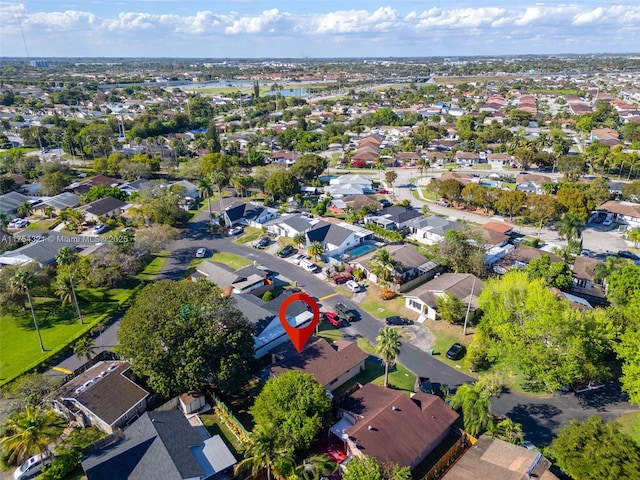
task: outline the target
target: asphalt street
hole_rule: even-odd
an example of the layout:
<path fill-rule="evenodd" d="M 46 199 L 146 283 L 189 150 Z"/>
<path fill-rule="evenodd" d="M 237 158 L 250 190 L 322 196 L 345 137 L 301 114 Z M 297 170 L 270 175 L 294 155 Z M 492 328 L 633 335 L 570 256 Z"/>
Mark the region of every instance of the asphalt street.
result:
<path fill-rule="evenodd" d="M 229 237 L 214 239 L 207 231 L 208 212 L 203 212 L 193 219 L 177 240 L 167 247 L 171 253 L 159 278 L 178 280 L 184 278 L 185 272 L 197 249 L 204 246 L 209 252 L 220 251 L 232 253 L 254 261 L 260 265 L 280 273 L 296 283 L 306 292 L 317 299 L 329 297 L 320 302 L 322 309 L 330 310 L 339 301 L 359 312 L 360 319 L 344 329 L 347 337 L 362 336 L 373 343 L 383 322 L 358 309 L 355 303 L 337 292 L 333 285 L 285 260 L 264 251 L 236 243 Z M 603 389 L 578 395 L 560 395 L 543 398 L 508 392 L 492 400 L 492 413 L 501 416 L 507 416 L 522 424 L 526 439 L 538 444 L 548 444 L 561 426 L 571 419 L 583 420 L 592 414 L 607 419 L 613 419 L 624 413 L 637 412 L 637 408 L 629 404 L 617 385 L 610 385 Z M 416 375 L 428 377 L 435 383 L 445 384 L 452 388 L 474 380 L 462 371 L 445 365 L 424 351 L 405 341 L 398 360 Z M 95 338 L 98 351 L 111 348 L 116 344 L 119 318 L 115 318 L 112 324 Z M 57 365 L 72 371 L 85 361 L 70 354 Z M 50 374 L 65 375 L 52 370 Z M 407 187 L 407 195 L 411 195 Z M 415 204 L 419 203 L 411 197 Z"/>

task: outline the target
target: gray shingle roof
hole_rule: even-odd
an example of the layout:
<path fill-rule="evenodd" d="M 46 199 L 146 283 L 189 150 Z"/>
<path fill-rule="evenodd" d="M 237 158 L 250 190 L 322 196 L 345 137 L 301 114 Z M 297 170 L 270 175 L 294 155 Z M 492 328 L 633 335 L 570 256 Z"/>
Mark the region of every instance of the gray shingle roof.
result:
<path fill-rule="evenodd" d="M 338 225 L 322 221 L 320 221 L 311 229 L 306 232 L 310 242 L 318 241 L 324 244 L 329 244 L 338 246 L 342 244 L 353 232 Z"/>
<path fill-rule="evenodd" d="M 145 480 L 151 479 L 180 480 L 187 478 L 199 478 L 205 474 L 192 453 L 190 447 L 203 444 L 201 437 L 179 410 L 147 412 L 125 430 L 123 438 L 82 459 L 82 465 L 89 480 L 110 480 L 114 479 Z"/>
<path fill-rule="evenodd" d="M 127 203 L 114 197 L 108 196 L 95 201 L 88 204 L 80 208 L 85 211 L 97 216 L 101 216 L 109 213 L 117 209 L 122 209 L 126 207 Z"/>
<path fill-rule="evenodd" d="M 68 192 L 63 192 L 42 202 L 43 205 L 48 205 L 61 210 L 67 208 L 72 208 L 80 205 L 81 201 L 81 197 L 72 193 Z"/>
<path fill-rule="evenodd" d="M 0 211 L 11 213 L 15 212 L 20 205 L 28 201 L 29 197 L 26 196 L 17 192 L 10 192 L 0 196 Z"/>

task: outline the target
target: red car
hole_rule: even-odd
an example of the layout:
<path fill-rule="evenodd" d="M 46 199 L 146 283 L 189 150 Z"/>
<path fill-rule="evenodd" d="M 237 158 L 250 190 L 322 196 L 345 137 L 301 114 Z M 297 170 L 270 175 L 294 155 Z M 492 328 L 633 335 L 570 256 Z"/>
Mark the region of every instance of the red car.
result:
<path fill-rule="evenodd" d="M 347 274 L 339 274 L 335 276 L 332 279 L 335 284 L 343 284 L 350 280 L 351 280 L 351 275 Z"/>
<path fill-rule="evenodd" d="M 378 189 L 377 192 L 377 194 L 388 194 L 389 192 L 388 190 L 384 189 Z"/>
<path fill-rule="evenodd" d="M 343 322 L 342 320 L 336 313 L 332 312 L 324 312 L 324 317 L 329 323 L 335 327 L 339 327 L 342 326 Z"/>

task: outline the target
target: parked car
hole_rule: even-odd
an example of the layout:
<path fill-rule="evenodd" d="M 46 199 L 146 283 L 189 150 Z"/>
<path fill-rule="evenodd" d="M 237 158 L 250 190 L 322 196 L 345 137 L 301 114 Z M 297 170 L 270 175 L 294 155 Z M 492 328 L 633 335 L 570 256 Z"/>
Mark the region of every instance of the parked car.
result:
<path fill-rule="evenodd" d="M 278 257 L 283 258 L 287 257 L 291 255 L 295 252 L 295 248 L 291 245 L 287 245 L 281 249 L 277 254 Z"/>
<path fill-rule="evenodd" d="M 316 273 L 320 271 L 320 268 L 314 263 L 308 260 L 303 260 L 299 263 L 305 271 L 312 273 Z"/>
<path fill-rule="evenodd" d="M 348 308 L 345 304 L 341 303 L 337 303 L 335 306 L 335 310 L 338 315 L 339 316 L 346 321 L 350 323 L 356 320 L 356 316 L 354 312 Z"/>
<path fill-rule="evenodd" d="M 271 241 L 270 238 L 266 237 L 262 237 L 255 245 L 255 247 L 261 249 L 265 248 L 269 245 Z"/>
<path fill-rule="evenodd" d="M 300 254 L 295 257 L 295 262 L 299 265 L 300 265 L 302 261 L 308 260 L 311 258 L 304 254 Z"/>
<path fill-rule="evenodd" d="M 353 293 L 357 293 L 361 291 L 362 288 L 361 287 L 359 283 L 353 280 L 350 280 L 346 282 L 347 289 L 348 287 Z"/>
<path fill-rule="evenodd" d="M 617 251 L 617 256 L 635 261 L 640 260 L 640 258 L 638 255 L 631 253 L 633 252 L 622 250 Z"/>
<path fill-rule="evenodd" d="M 335 327 L 340 327 L 343 325 L 343 321 L 336 313 L 332 312 L 324 312 L 324 317 L 329 323 Z"/>
<path fill-rule="evenodd" d="M 445 207 L 450 207 L 451 205 L 448 201 L 442 200 L 435 203 L 437 204 L 437 205 Z"/>
<path fill-rule="evenodd" d="M 196 258 L 204 258 L 206 254 L 206 249 L 204 248 L 198 248 L 195 255 Z"/>
<path fill-rule="evenodd" d="M 36 455 L 31 457 L 16 469 L 13 476 L 14 480 L 24 480 L 29 478 L 33 478 L 39 474 L 44 466 L 48 465 L 52 462 L 50 457 L 45 457 L 44 461 L 42 461 L 42 455 Z"/>
<path fill-rule="evenodd" d="M 389 191 L 387 189 L 381 188 L 376 191 L 377 194 L 389 194 Z"/>
<path fill-rule="evenodd" d="M 459 343 L 454 343 L 449 349 L 446 353 L 446 357 L 451 360 L 457 360 L 461 358 L 464 354 L 464 346 Z"/>
<path fill-rule="evenodd" d="M 237 226 L 229 230 L 229 235 L 236 235 L 240 234 L 244 232 L 244 228 L 241 226 Z"/>
<path fill-rule="evenodd" d="M 393 203 L 388 200 L 383 198 L 384 199 L 380 199 L 379 202 L 384 208 L 389 207 L 393 205 Z"/>
<path fill-rule="evenodd" d="M 387 325 L 393 325 L 397 326 L 408 325 L 412 325 L 413 323 L 414 322 L 404 317 L 398 316 L 390 316 L 385 319 L 386 326 Z"/>
<path fill-rule="evenodd" d="M 335 275 L 332 279 L 334 283 L 340 285 L 340 284 L 344 284 L 351 280 L 351 275 L 350 275 L 346 273 L 340 273 L 342 274 Z"/>
<path fill-rule="evenodd" d="M 105 231 L 106 229 L 106 225 L 103 223 L 99 223 L 94 227 L 93 232 L 95 234 L 99 234 Z"/>
<path fill-rule="evenodd" d="M 591 251 L 587 249 L 583 249 L 580 254 L 580 256 L 589 257 L 593 256 Z"/>

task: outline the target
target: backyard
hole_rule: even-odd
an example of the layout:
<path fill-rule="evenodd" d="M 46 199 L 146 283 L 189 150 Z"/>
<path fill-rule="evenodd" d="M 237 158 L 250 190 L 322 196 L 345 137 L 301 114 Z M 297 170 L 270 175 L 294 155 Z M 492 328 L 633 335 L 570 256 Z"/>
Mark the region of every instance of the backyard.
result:
<path fill-rule="evenodd" d="M 73 306 L 69 305 L 62 307 L 61 301 L 54 297 L 38 296 L 39 290 L 35 290 L 34 300 L 35 314 L 40 330 L 45 351 L 41 352 L 31 314 L 28 307 L 17 315 L 0 315 L 0 353 L 0 385 L 6 384 L 20 375 L 48 361 L 63 351 L 71 343 L 98 324 L 105 321 L 115 314 L 143 283 L 153 279 L 157 274 L 166 260 L 166 255 L 160 255 L 152 260 L 138 276 L 127 281 L 115 288 L 108 289 L 78 288 L 77 293 L 84 324 L 78 321 Z"/>

